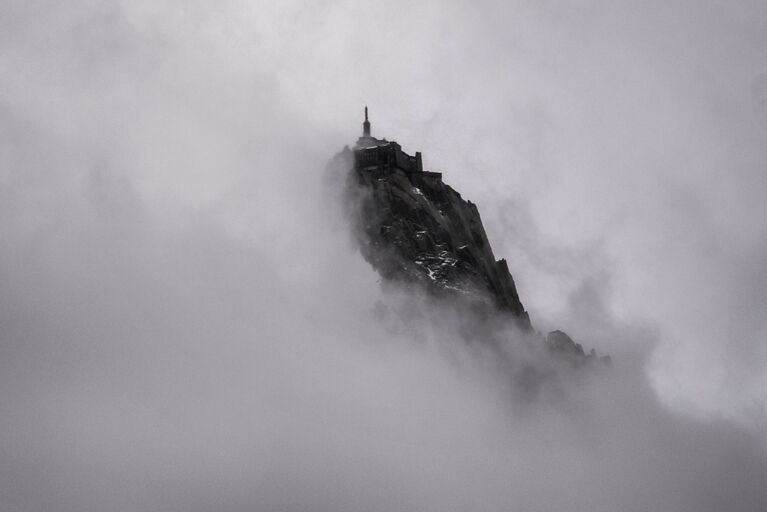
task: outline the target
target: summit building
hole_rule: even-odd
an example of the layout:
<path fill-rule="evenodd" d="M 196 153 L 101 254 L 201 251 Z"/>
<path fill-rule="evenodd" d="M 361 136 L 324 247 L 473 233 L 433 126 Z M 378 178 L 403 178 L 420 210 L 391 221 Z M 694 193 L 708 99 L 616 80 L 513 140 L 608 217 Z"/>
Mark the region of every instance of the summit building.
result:
<path fill-rule="evenodd" d="M 371 126 L 368 116 L 368 108 L 365 106 L 365 119 L 363 123 L 363 134 L 357 141 L 354 151 L 355 168 L 360 171 L 392 171 L 398 169 L 406 173 L 417 173 L 434 178 L 441 178 L 441 173 L 423 171 L 421 152 L 416 152 L 414 157 L 405 153 L 397 142 L 384 139 L 377 139 L 371 135 Z"/>

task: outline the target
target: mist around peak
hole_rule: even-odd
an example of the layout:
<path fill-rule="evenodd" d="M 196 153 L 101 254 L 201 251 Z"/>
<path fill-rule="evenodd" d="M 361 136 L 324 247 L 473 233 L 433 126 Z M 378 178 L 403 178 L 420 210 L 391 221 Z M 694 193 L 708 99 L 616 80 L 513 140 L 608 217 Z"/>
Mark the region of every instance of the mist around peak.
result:
<path fill-rule="evenodd" d="M 765 447 L 759 428 L 734 419 L 735 397 L 749 397 L 764 367 L 754 333 L 761 333 L 761 262 L 757 223 L 739 222 L 760 209 L 761 136 L 747 128 L 737 84 L 753 54 L 727 59 L 717 48 L 757 48 L 760 8 L 741 4 L 719 17 L 684 3 L 653 13 L 645 7 L 568 3 L 566 14 L 545 4 L 419 4 L 417 17 L 383 4 L 285 2 L 278 4 L 142 2 L 8 2 L 0 19 L 0 501 L 3 511 L 234 511 L 589 510 L 755 511 L 765 509 Z M 401 288 L 384 286 L 350 239 L 342 204 L 324 179 L 324 164 L 356 134 L 363 94 L 389 104 L 377 126 L 423 149 L 431 167 L 457 173 L 451 183 L 480 205 L 495 252 L 516 262 L 515 279 L 533 319 L 551 318 L 578 342 L 589 340 L 614 359 L 607 372 L 573 372 L 559 366 L 510 328 L 503 358 L 461 335 L 479 327 L 453 307 Z M 689 48 L 705 47 L 722 80 L 705 80 L 691 70 Z M 663 118 L 682 138 L 647 129 L 646 118 Z M 538 367 L 536 392 L 510 368 Z M 595 66 L 610 78 L 625 77 L 626 61 L 642 82 L 593 79 Z M 728 154 L 728 180 L 704 181 Z M 683 405 L 693 395 L 710 413 L 693 415 Z M 705 205 L 728 205 L 729 217 L 707 216 Z M 661 175 L 668 187 L 635 200 L 633 193 L 653 190 Z M 577 115 L 603 102 L 613 106 L 592 117 Z M 732 46 L 707 44 L 711 28 Z M 655 27 L 658 38 L 638 38 L 642 28 Z M 677 101 L 649 102 L 648 90 Z M 361 26 L 362 13 L 385 22 Z M 677 387 L 658 386 L 658 378 L 676 379 Z M 699 166 L 681 164 L 704 152 Z M 632 30 L 611 30 L 630 18 Z"/>

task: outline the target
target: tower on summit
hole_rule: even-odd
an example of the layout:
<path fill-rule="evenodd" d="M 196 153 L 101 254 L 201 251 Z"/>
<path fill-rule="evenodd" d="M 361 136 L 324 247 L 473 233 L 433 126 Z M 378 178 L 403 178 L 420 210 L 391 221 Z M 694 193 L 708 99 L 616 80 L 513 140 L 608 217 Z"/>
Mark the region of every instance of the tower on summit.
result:
<path fill-rule="evenodd" d="M 368 119 L 368 108 L 369 107 L 365 106 L 365 119 L 363 125 L 363 136 L 365 137 L 369 137 L 371 136 L 370 123 Z"/>
<path fill-rule="evenodd" d="M 416 152 L 414 157 L 404 152 L 398 142 L 372 137 L 367 105 L 364 110 L 365 116 L 363 124 L 363 134 L 358 139 L 354 148 L 355 168 L 360 171 L 372 171 L 393 172 L 397 170 L 407 173 L 417 173 L 423 176 L 441 179 L 441 174 L 423 171 L 421 152 Z"/>

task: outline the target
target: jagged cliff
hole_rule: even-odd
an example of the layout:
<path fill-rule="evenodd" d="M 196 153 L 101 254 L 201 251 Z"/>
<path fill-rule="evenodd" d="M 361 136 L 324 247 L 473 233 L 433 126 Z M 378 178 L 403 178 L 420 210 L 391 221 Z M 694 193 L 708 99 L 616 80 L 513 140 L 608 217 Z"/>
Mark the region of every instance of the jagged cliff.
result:
<path fill-rule="evenodd" d="M 360 240 L 361 253 L 386 278 L 420 282 L 435 293 L 458 293 L 478 304 L 489 302 L 497 309 L 511 315 L 521 328 L 530 329 L 530 323 L 505 260 L 496 261 L 476 205 L 464 199 L 435 173 L 407 172 L 395 167 L 390 169 L 379 167 L 363 169 L 356 166 L 354 178 L 364 192 L 360 205 L 360 226 L 364 236 Z"/>
<path fill-rule="evenodd" d="M 406 154 L 396 142 L 372 137 L 366 111 L 363 135 L 352 150 L 347 147 L 330 163 L 332 168 L 345 169 L 348 174 L 345 201 L 355 226 L 355 232 L 361 253 L 384 279 L 418 285 L 433 295 L 458 297 L 474 314 L 505 318 L 525 332 L 535 334 L 528 315 L 521 301 L 506 261 L 496 259 L 484 229 L 477 206 L 443 182 L 441 173 L 423 171 L 420 152 L 414 157 Z M 585 354 L 583 348 L 562 331 L 553 331 L 542 339 L 552 351 L 569 357 L 576 361 L 592 359 L 595 353 Z"/>

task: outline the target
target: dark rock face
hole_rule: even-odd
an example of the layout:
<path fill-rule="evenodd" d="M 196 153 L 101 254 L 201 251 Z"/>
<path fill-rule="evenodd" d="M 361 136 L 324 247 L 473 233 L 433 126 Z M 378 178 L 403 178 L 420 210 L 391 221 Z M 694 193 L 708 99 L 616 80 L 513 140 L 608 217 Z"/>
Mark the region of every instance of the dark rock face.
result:
<path fill-rule="evenodd" d="M 581 344 L 574 342 L 565 332 L 557 330 L 548 333 L 546 340 L 548 346 L 551 351 L 562 355 L 571 359 L 576 365 L 585 361 L 595 360 L 598 359 L 605 364 L 609 364 L 611 360 L 609 356 L 604 356 L 597 358 L 594 348 L 586 355 Z"/>
<path fill-rule="evenodd" d="M 379 167 L 361 169 L 357 166 L 354 171 L 356 180 L 364 192 L 361 198 L 362 230 L 363 234 L 361 246 L 363 255 L 386 278 L 421 282 L 434 292 L 462 294 L 478 303 L 490 301 L 495 308 L 511 315 L 521 327 L 530 329 L 530 321 L 519 296 L 505 260 L 496 261 L 486 234 L 476 205 L 463 199 L 459 193 L 444 183 L 437 173 L 407 172 L 399 168 L 387 169 Z"/>
<path fill-rule="evenodd" d="M 593 351 L 587 356 L 582 347 L 561 331 L 551 332 L 545 339 L 534 332 L 505 259 L 496 260 L 483 226 L 477 206 L 442 181 L 442 174 L 423 171 L 420 152 L 414 157 L 405 154 L 396 142 L 370 137 L 368 128 L 353 150 L 346 148 L 331 161 L 330 168 L 347 172 L 345 203 L 355 226 L 355 233 L 362 255 L 384 279 L 419 286 L 435 296 L 457 298 L 482 318 L 506 318 L 523 331 L 537 337 L 552 351 L 576 363 L 596 359 Z"/>

